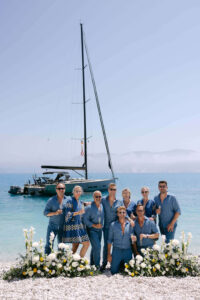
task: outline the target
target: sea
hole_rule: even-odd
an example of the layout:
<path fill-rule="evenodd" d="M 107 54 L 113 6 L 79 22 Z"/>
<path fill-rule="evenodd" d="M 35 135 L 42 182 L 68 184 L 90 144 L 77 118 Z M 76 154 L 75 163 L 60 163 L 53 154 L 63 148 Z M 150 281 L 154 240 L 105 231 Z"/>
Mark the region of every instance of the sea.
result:
<path fill-rule="evenodd" d="M 0 174 L 0 261 L 14 261 L 20 254 L 24 254 L 25 250 L 23 229 L 33 226 L 36 232 L 34 238 L 37 242 L 41 237 L 45 243 L 48 218 L 43 215 L 43 211 L 45 207 L 48 197 L 43 197 L 24 195 L 12 195 L 8 193 L 10 185 L 17 185 L 22 186 L 33 174 Z M 200 174 L 195 173 L 168 174 L 170 173 L 154 174 L 133 173 L 135 174 L 116 174 L 117 180 L 117 198 L 122 199 L 121 195 L 122 189 L 128 187 L 131 191 L 131 199 L 136 202 L 137 200 L 141 199 L 141 195 L 140 191 L 142 186 L 148 186 L 150 189 L 150 199 L 153 199 L 158 193 L 158 180 L 167 180 L 170 193 L 175 195 L 179 201 L 182 213 L 178 221 L 178 225 L 175 238 L 180 240 L 181 232 L 184 231 L 186 235 L 191 232 L 193 237 L 189 248 L 189 252 L 195 254 L 200 254 Z M 88 201 L 92 200 L 92 194 L 85 194 L 82 197 L 82 201 Z M 105 174 L 92 174 L 92 178 L 110 178 Z"/>

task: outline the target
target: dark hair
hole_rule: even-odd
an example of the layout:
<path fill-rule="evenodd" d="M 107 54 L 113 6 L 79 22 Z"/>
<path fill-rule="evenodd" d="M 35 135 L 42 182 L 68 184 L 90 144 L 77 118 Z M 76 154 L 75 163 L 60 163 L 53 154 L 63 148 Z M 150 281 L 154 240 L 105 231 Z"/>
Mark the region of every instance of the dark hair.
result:
<path fill-rule="evenodd" d="M 136 211 L 138 207 L 143 207 L 143 211 L 144 210 L 144 206 L 140 203 L 138 203 L 136 207 Z"/>
<path fill-rule="evenodd" d="M 166 184 L 167 187 L 167 181 L 163 180 L 162 180 L 158 182 L 158 185 L 162 184 Z"/>

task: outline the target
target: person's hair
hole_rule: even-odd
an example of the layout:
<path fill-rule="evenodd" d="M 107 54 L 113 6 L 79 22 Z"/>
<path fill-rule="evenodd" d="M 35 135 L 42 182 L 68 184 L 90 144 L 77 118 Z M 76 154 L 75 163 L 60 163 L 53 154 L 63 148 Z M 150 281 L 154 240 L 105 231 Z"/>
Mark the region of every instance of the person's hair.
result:
<path fill-rule="evenodd" d="M 98 190 L 97 190 L 93 192 L 93 198 L 94 196 L 97 192 L 101 194 L 102 196 L 102 193 Z"/>
<path fill-rule="evenodd" d="M 149 187 L 145 186 L 144 185 L 141 189 L 141 193 L 145 188 L 146 191 L 147 189 L 149 193 L 150 190 Z"/>
<path fill-rule="evenodd" d="M 166 184 L 167 187 L 167 181 L 163 180 L 162 180 L 158 182 L 158 185 L 162 184 Z"/>
<path fill-rule="evenodd" d="M 117 208 L 117 212 L 119 212 L 121 210 L 125 210 L 126 212 L 126 210 L 125 206 L 120 206 Z"/>
<path fill-rule="evenodd" d="M 140 202 L 138 205 L 137 203 L 136 209 L 137 211 L 138 207 L 142 207 L 144 211 L 144 207 Z"/>
<path fill-rule="evenodd" d="M 77 185 L 75 186 L 74 187 L 72 191 L 74 194 L 74 192 L 77 188 L 81 189 L 81 194 L 83 194 L 83 190 L 81 186 Z"/>
<path fill-rule="evenodd" d="M 61 182 L 59 182 L 56 184 L 56 189 L 60 183 L 61 184 L 64 185 L 65 188 L 65 183 Z"/>
<path fill-rule="evenodd" d="M 109 190 L 110 188 L 115 186 L 116 188 L 116 184 L 114 183 L 110 183 L 108 187 Z"/>
<path fill-rule="evenodd" d="M 131 190 L 128 188 L 124 188 L 122 191 L 122 195 L 124 191 L 125 192 L 129 192 L 130 199 L 131 197 Z"/>

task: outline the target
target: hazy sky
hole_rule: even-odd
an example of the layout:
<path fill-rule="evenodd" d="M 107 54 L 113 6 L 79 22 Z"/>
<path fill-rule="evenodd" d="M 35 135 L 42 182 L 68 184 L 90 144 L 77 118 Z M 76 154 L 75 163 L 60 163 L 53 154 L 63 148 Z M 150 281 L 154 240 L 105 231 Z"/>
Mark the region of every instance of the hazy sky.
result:
<path fill-rule="evenodd" d="M 199 130 L 200 126 L 200 17 L 200 1 L 185 0 L 161 1 L 133 1 L 104 0 L 98 1 L 68 0 L 19 0 L 0 0 L 0 129 L 1 146 L 0 151 L 0 171 L 5 171 L 7 166 L 10 171 L 19 171 L 36 169 L 43 163 L 74 163 L 75 157 L 80 156 L 81 148 L 79 138 L 83 138 L 81 104 L 71 104 L 82 100 L 80 65 L 80 20 L 83 22 L 101 105 L 105 125 L 111 151 L 115 156 L 134 151 L 145 151 L 160 152 L 175 149 L 188 149 L 200 152 Z M 87 104 L 88 128 L 88 136 L 92 136 L 89 145 L 89 154 L 105 152 L 89 74 L 86 73 L 87 97 L 91 99 Z"/>

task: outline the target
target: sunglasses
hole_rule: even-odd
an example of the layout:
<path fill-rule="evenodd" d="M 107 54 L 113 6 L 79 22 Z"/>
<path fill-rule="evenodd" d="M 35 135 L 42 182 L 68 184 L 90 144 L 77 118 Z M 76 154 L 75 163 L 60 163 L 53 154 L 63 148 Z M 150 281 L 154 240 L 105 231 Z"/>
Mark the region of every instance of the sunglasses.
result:
<path fill-rule="evenodd" d="M 116 191 L 116 189 L 111 188 L 110 191 Z"/>
<path fill-rule="evenodd" d="M 121 211 L 117 213 L 121 214 L 126 214 L 126 212 L 124 211 Z"/>
<path fill-rule="evenodd" d="M 95 196 L 96 199 L 101 199 L 103 197 L 99 196 Z"/>
<path fill-rule="evenodd" d="M 65 190 L 65 188 L 57 188 L 57 190 Z"/>
<path fill-rule="evenodd" d="M 140 193 L 145 194 L 143 193 L 148 193 L 148 191 L 143 191 Z"/>

